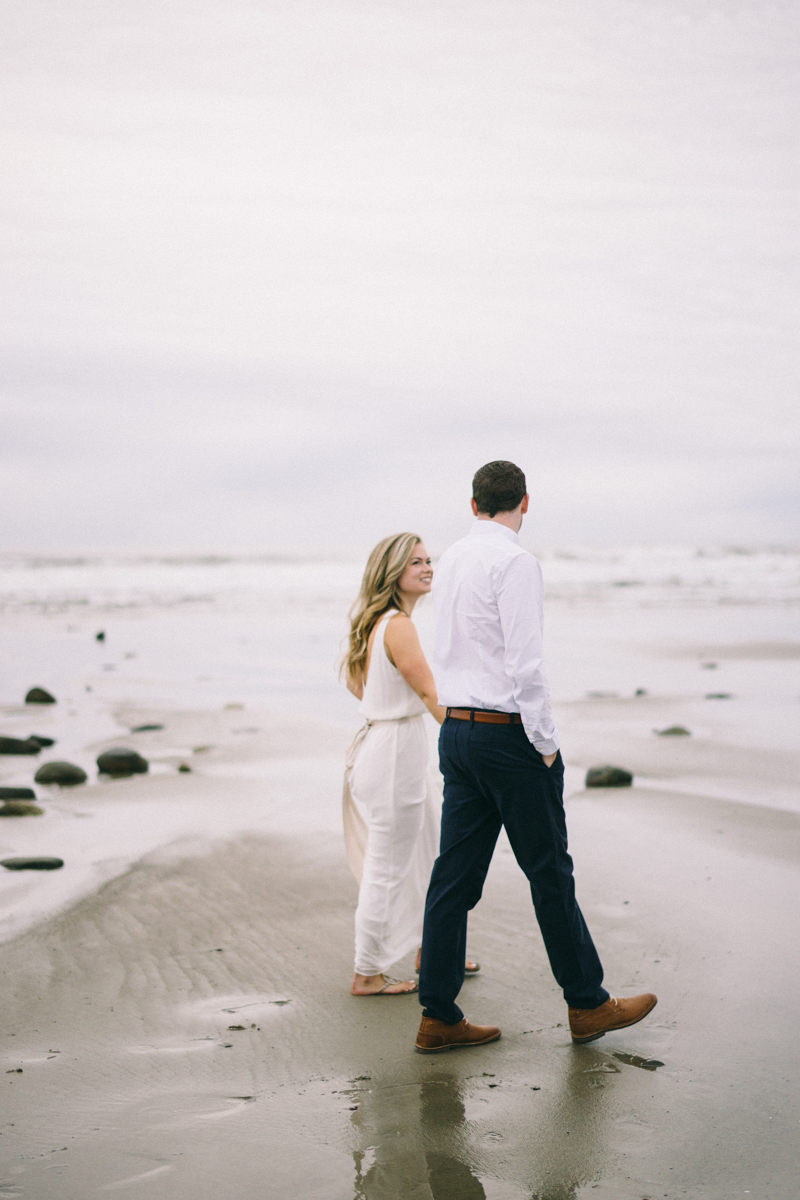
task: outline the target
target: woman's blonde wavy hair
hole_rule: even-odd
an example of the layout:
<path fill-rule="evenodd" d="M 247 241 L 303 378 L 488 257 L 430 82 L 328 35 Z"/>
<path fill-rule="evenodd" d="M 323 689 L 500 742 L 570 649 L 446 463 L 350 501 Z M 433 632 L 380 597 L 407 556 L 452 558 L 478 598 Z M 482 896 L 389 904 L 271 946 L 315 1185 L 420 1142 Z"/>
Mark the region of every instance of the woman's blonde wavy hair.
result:
<path fill-rule="evenodd" d="M 390 609 L 405 611 L 398 587 L 399 580 L 412 558 L 416 547 L 422 539 L 414 533 L 404 532 L 385 538 L 372 550 L 365 569 L 359 594 L 349 613 L 351 625 L 348 641 L 348 648 L 341 662 L 342 673 L 355 682 L 363 678 L 370 634 L 381 617 Z"/>

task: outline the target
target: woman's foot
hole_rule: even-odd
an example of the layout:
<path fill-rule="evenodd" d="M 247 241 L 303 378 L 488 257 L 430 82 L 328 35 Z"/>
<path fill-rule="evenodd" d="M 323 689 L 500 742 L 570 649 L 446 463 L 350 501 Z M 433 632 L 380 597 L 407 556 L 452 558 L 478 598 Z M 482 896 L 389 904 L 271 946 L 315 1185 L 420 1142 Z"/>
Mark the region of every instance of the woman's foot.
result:
<path fill-rule="evenodd" d="M 470 960 L 465 960 L 465 976 L 472 976 L 480 973 L 480 964 L 477 963 Z M 415 970 L 417 974 L 419 973 L 421 960 L 421 948 L 417 951 L 415 963 Z"/>
<path fill-rule="evenodd" d="M 351 993 L 358 996 L 379 995 L 399 995 L 413 993 L 418 989 L 415 981 L 399 981 L 382 974 L 366 976 L 355 972 L 351 988 Z"/>

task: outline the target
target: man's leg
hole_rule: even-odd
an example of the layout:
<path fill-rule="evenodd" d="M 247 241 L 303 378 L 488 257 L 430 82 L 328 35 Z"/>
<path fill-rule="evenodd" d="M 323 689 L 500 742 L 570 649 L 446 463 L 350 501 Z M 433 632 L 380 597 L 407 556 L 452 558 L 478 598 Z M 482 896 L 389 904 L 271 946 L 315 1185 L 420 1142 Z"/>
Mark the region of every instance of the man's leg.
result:
<path fill-rule="evenodd" d="M 515 856 L 529 880 L 534 906 L 553 973 L 570 1008 L 595 1009 L 609 998 L 602 984 L 603 968 L 575 896 L 572 861 L 567 849 L 567 834 L 563 802 L 563 763 L 560 755 L 548 769 L 520 726 L 502 727 L 485 726 L 472 738 L 471 759 L 474 774 L 493 792 Z"/>
<path fill-rule="evenodd" d="M 463 984 L 466 949 L 467 914 L 479 901 L 501 825 L 497 806 L 461 766 L 460 745 L 467 730 L 466 723 L 447 719 L 440 734 L 440 763 L 445 782 L 440 854 L 434 865 L 426 903 L 419 982 L 419 995 L 425 1017 L 432 1017 L 449 1025 L 457 1024 L 464 1015 L 454 1001 Z"/>

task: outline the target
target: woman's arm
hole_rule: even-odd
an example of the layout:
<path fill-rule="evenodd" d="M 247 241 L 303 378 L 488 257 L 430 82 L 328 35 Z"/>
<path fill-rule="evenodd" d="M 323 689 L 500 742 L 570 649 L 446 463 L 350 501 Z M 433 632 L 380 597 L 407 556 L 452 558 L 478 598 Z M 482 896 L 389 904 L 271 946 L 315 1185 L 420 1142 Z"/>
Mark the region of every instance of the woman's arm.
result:
<path fill-rule="evenodd" d="M 389 619 L 384 636 L 384 644 L 389 660 L 399 671 L 406 682 L 425 704 L 436 721 L 441 725 L 447 712 L 438 703 L 437 692 L 432 673 L 422 650 L 416 630 L 410 618 L 402 614 Z"/>
<path fill-rule="evenodd" d="M 349 691 L 359 700 L 363 700 L 363 680 L 361 676 L 355 679 L 348 672 L 346 678 L 346 685 Z"/>

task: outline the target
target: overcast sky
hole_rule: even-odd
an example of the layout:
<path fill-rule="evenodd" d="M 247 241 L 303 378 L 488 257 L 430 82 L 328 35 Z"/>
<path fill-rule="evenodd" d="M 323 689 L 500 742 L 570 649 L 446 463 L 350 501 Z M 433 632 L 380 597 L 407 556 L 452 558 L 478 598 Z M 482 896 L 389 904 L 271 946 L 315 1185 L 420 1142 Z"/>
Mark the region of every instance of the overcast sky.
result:
<path fill-rule="evenodd" d="M 471 474 L 486 460 L 511 457 L 526 469 L 535 505 L 525 530 L 532 541 L 798 542 L 800 419 L 797 316 L 798 4 L 791 0 L 214 0 L 8 0 L 2 7 L 2 375 L 0 540 L 5 547 L 240 548 L 365 544 L 400 528 L 416 529 L 438 548 L 465 529 Z"/>

